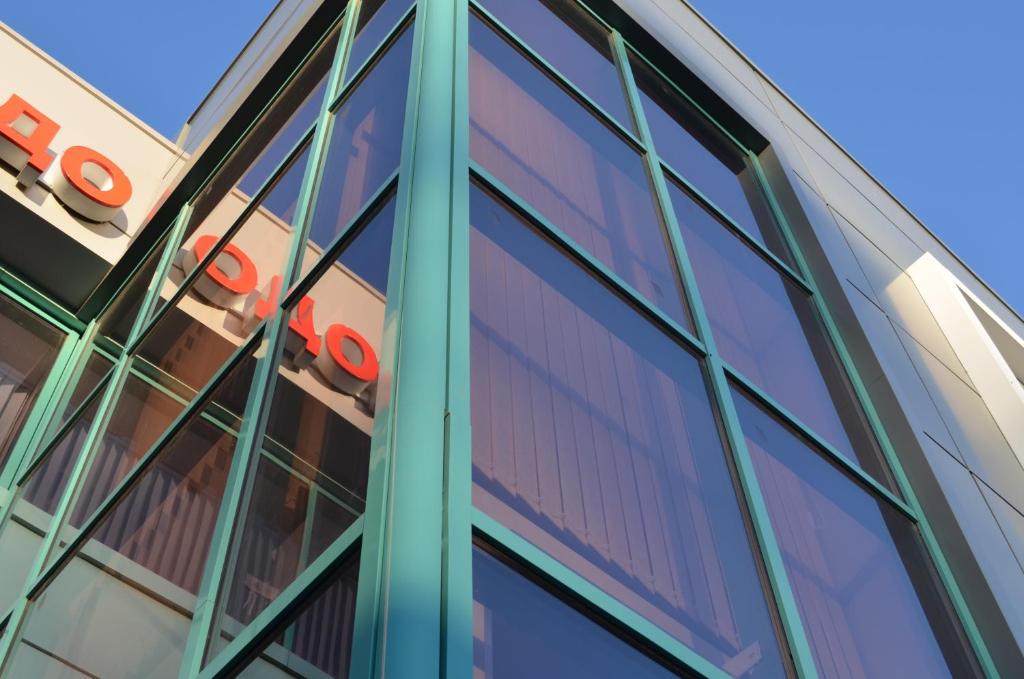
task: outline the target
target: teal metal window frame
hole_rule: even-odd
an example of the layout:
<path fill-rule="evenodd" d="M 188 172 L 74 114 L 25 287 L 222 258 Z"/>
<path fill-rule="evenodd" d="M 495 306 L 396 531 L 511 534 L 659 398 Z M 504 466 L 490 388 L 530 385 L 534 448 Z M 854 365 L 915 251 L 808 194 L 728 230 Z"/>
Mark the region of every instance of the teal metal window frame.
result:
<path fill-rule="evenodd" d="M 126 344 L 110 370 L 62 428 L 54 426 L 90 350 L 105 344 L 95 325 L 64 318 L 69 329 L 79 335 L 63 362 L 15 470 L 19 489 L 83 409 L 99 402 L 99 409 L 21 597 L 0 622 L 0 675 L 6 673 L 35 596 L 52 580 L 97 523 L 245 356 L 257 352 L 256 370 L 179 676 L 226 677 L 261 648 L 337 569 L 358 554 L 360 565 L 350 677 L 421 677 L 433 665 L 446 678 L 469 679 L 473 662 L 472 545 L 481 540 L 509 555 L 577 603 L 689 671 L 710 677 L 726 677 L 723 671 L 655 625 L 471 505 L 472 471 L 469 377 L 469 182 L 480 182 L 589 271 L 614 288 L 659 327 L 693 351 L 703 362 L 767 585 L 796 674 L 805 679 L 818 675 L 730 391 L 734 383 L 811 443 L 820 454 L 854 478 L 867 493 L 892 505 L 917 527 L 981 668 L 988 677 L 998 676 L 989 653 L 789 225 L 755 153 L 721 125 L 607 22 L 582 2 L 577 3 L 609 31 L 615 60 L 638 131 L 634 135 L 474 0 L 417 0 L 346 82 L 344 76 L 361 0 L 351 0 L 309 55 L 338 27 L 341 32 L 319 118 L 259 189 L 249 206 L 169 300 L 160 305 L 159 290 L 183 237 L 195 191 L 179 211 L 160 260 Z M 307 145 L 310 150 L 295 218 L 281 309 L 293 304 L 335 257 L 356 225 L 394 192 L 396 209 L 381 364 L 390 381 L 380 399 L 372 437 L 366 510 L 348 529 L 213 659 L 207 659 L 205 644 L 216 621 L 221 573 L 232 564 L 233 527 L 251 492 L 251 467 L 258 461 L 286 323 L 281 312 L 264 321 L 202 389 L 84 525 L 79 537 L 57 553 L 55 544 L 141 342 L 229 241 L 284 169 Z M 470 10 L 480 15 L 643 156 L 696 330 L 691 333 L 665 314 L 469 157 L 468 28 Z M 896 493 L 882 485 L 729 364 L 719 355 L 668 193 L 669 180 L 685 186 L 741 240 L 810 297 L 896 481 Z M 411 21 L 414 28 L 413 49 L 400 169 L 369 199 L 301 281 L 298 267 L 330 137 L 332 114 L 388 45 Z M 732 141 L 748 161 L 794 261 L 789 265 L 723 212 L 657 154 L 629 62 L 630 51 L 642 59 Z M 244 133 L 208 176 L 208 182 L 246 137 Z M 436 602 L 412 612 L 400 603 L 409 600 Z M 300 68 L 276 92 L 283 93 Z M 0 291 L 7 280 L 0 271 Z"/>

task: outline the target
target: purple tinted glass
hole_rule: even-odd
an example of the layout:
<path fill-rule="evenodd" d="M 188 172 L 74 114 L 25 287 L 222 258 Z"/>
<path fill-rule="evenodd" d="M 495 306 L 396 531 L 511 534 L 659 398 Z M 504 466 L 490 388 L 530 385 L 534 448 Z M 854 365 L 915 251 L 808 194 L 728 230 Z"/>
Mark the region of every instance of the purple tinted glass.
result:
<path fill-rule="evenodd" d="M 627 129 L 635 130 L 613 55 L 609 33 L 574 2 L 553 2 L 549 0 L 485 0 L 482 4 L 486 9 L 534 50 L 546 61 Z"/>
<path fill-rule="evenodd" d="M 691 328 L 663 227 L 658 217 L 642 157 L 571 96 L 478 18 L 470 17 L 470 70 L 471 154 L 474 159 L 640 293 L 681 324 Z"/>
<path fill-rule="evenodd" d="M 412 0 L 365 0 L 361 4 L 359 17 L 347 65 L 346 83 L 359 72 L 360 68 L 400 19 L 413 3 Z"/>
<path fill-rule="evenodd" d="M 810 298 L 739 239 L 681 188 L 670 182 L 669 191 L 712 328 L 716 345 L 723 358 L 836 448 L 891 487 L 891 477 L 827 337 Z"/>
<path fill-rule="evenodd" d="M 733 393 L 748 446 L 820 676 L 839 679 L 844 678 L 970 677 L 978 675 L 937 585 L 936 577 L 922 550 L 920 539 L 911 523 L 887 503 L 876 499 L 735 388 Z"/>
<path fill-rule="evenodd" d="M 475 505 L 720 666 L 726 667 L 738 657 L 753 657 L 750 678 L 780 677 L 785 674 L 767 604 L 698 361 L 627 304 L 480 189 L 471 192 L 471 300 L 472 420 Z"/>

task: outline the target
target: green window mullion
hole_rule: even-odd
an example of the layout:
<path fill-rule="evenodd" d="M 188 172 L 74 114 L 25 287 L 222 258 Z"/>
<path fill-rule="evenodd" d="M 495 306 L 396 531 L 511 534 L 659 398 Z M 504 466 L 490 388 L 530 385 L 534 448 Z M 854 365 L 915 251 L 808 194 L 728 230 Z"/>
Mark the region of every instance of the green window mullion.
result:
<path fill-rule="evenodd" d="M 794 233 L 780 205 L 770 189 L 767 177 L 756 155 L 748 152 L 758 183 L 781 230 L 784 239 L 793 255 L 797 269 L 808 282 L 814 303 L 841 363 L 849 378 L 857 399 L 864 411 L 872 431 L 895 478 L 898 489 L 906 500 L 923 538 L 925 545 L 978 660 L 987 677 L 999 677 L 997 669 L 948 563 L 934 534 L 871 399 L 839 330 L 813 280 L 810 267 L 799 246 Z"/>
<path fill-rule="evenodd" d="M 454 113 L 465 108 L 455 102 L 466 61 L 460 59 L 456 23 L 465 0 L 417 0 L 414 26 L 411 70 L 405 116 L 382 350 L 382 382 L 389 390 L 379 395 L 389 407 L 374 419 L 363 538 L 356 597 L 350 678 L 363 679 L 380 676 L 385 667 L 389 678 L 413 679 L 441 672 L 444 556 L 440 547 L 444 533 L 445 429 L 447 401 L 450 232 L 457 214 L 465 214 L 469 207 L 455 206 L 456 200 L 466 200 L 462 189 L 453 189 L 454 183 L 467 181 L 465 154 L 455 136 Z"/>
<path fill-rule="evenodd" d="M 626 298 L 671 334 L 701 356 L 707 353 L 702 341 L 644 297 L 603 262 L 584 249 L 560 228 L 554 224 L 500 180 L 475 161 L 469 159 L 469 173 L 496 194 L 514 210 L 562 247 L 574 259 Z"/>
<path fill-rule="evenodd" d="M 72 333 L 83 334 L 87 325 L 58 303 L 26 283 L 16 276 L 0 266 L 0 292 L 41 316 L 47 321 L 66 333 Z"/>
<path fill-rule="evenodd" d="M 242 417 L 242 427 L 236 443 L 206 561 L 179 673 L 183 679 L 197 675 L 203 667 L 208 645 L 224 613 L 224 592 L 225 574 L 232 572 L 237 557 L 236 530 L 250 501 L 255 481 L 255 472 L 277 380 L 279 361 L 287 334 L 289 316 L 277 300 L 278 310 L 266 325 L 266 343 L 261 349 Z M 339 86 L 357 11 L 349 11 L 345 16 L 312 141 L 298 197 L 287 261 L 282 274 L 282 290 L 288 290 L 298 275 L 318 191 L 318 186 L 330 140 L 333 118 L 329 104 Z"/>
<path fill-rule="evenodd" d="M 649 149 L 646 158 L 658 205 L 665 222 L 673 252 L 683 280 L 683 285 L 698 332 L 708 351 L 708 363 L 714 400 L 720 413 L 727 442 L 740 483 L 784 632 L 796 671 L 802 679 L 817 678 L 818 674 L 793 591 L 786 572 L 780 547 L 773 530 L 765 501 L 755 474 L 753 464 L 718 354 L 710 322 L 698 290 L 695 273 L 686 250 L 668 191 L 667 180 L 656 152 L 642 106 L 638 89 L 630 67 L 625 42 L 617 31 L 612 34 L 615 51 L 640 134 Z"/>
<path fill-rule="evenodd" d="M 476 0 L 469 0 L 474 12 L 485 18 L 503 37 L 511 42 L 516 48 L 524 53 L 545 73 L 556 80 L 560 86 L 570 92 L 604 123 L 615 130 L 640 152 L 644 151 L 644 142 L 631 131 L 626 128 L 595 101 L 573 83 L 496 17 Z M 584 8 L 589 13 L 590 9 Z M 599 22 L 604 26 L 604 22 Z"/>
<path fill-rule="evenodd" d="M 470 310 L 470 229 L 469 206 L 470 159 L 469 136 L 469 2 L 457 2 L 455 6 L 452 125 L 452 185 L 448 309 L 447 387 L 444 438 L 444 452 L 442 562 L 442 648 L 440 676 L 444 679 L 472 679 L 474 661 L 473 613 L 472 476 Z"/>
<path fill-rule="evenodd" d="M 25 591 L 12 610 L 0 639 L 0 677 L 4 676 L 18 645 L 25 622 L 31 611 L 31 598 L 45 582 L 46 575 L 56 573 L 55 567 L 60 563 L 60 558 L 47 569 L 46 564 L 58 545 L 59 537 L 70 517 L 70 513 L 81 491 L 99 448 L 98 444 L 111 416 L 129 371 L 131 356 L 125 351 L 112 366 L 105 391 L 95 417 L 69 476 L 66 486 L 50 521 L 49 529 L 43 540 L 27 577 Z M 165 247 L 146 292 L 143 302 L 129 332 L 128 342 L 132 342 L 141 332 L 144 320 L 156 302 L 163 281 L 173 261 L 175 248 Z M 184 231 L 189 212 L 188 206 L 182 206 L 172 227 L 168 245 L 176 244 Z M 12 506 L 17 498 L 12 498 Z"/>

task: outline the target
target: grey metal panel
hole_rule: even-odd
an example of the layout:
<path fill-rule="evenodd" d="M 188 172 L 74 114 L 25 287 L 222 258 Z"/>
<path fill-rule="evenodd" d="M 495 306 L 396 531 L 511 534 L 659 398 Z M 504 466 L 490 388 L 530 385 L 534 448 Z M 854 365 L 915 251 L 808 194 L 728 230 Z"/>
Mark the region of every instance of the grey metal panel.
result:
<path fill-rule="evenodd" d="M 979 486 L 999 524 L 1006 539 L 1020 564 L 1024 564 L 1024 514 L 1014 508 L 985 483 L 979 480 Z M 1022 594 L 1017 601 L 1024 601 L 1024 591 Z"/>

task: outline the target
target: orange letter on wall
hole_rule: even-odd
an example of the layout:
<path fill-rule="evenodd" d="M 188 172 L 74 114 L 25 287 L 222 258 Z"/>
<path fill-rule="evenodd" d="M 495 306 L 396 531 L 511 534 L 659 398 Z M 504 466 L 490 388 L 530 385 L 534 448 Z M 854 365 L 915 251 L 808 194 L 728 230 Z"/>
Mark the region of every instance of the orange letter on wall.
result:
<path fill-rule="evenodd" d="M 194 289 L 202 297 L 217 306 L 225 309 L 233 308 L 244 300 L 245 296 L 256 289 L 258 276 L 256 267 L 248 255 L 232 243 L 228 243 L 196 280 Z M 220 238 L 215 235 L 208 234 L 198 238 L 192 248 L 186 254 L 184 262 L 187 272 L 193 270 L 209 253 Z"/>
<path fill-rule="evenodd" d="M 19 96 L 13 94 L 0 108 L 0 157 L 19 171 L 18 182 L 24 185 L 33 184 L 52 162 L 53 156 L 48 148 L 60 128 L 58 124 L 44 115 Z"/>
<path fill-rule="evenodd" d="M 93 149 L 83 146 L 72 146 L 63 152 L 60 162 L 61 175 L 53 180 L 53 191 L 64 204 L 77 213 L 95 222 L 103 222 L 111 220 L 120 208 L 126 204 L 132 195 L 132 185 L 125 173 L 111 160 Z"/>
<path fill-rule="evenodd" d="M 328 328 L 323 337 L 324 345 L 327 350 L 315 358 L 315 364 L 323 376 L 335 387 L 348 394 L 358 395 L 378 377 L 379 363 L 374 350 L 362 335 L 350 328 L 341 324 L 333 324 Z"/>

